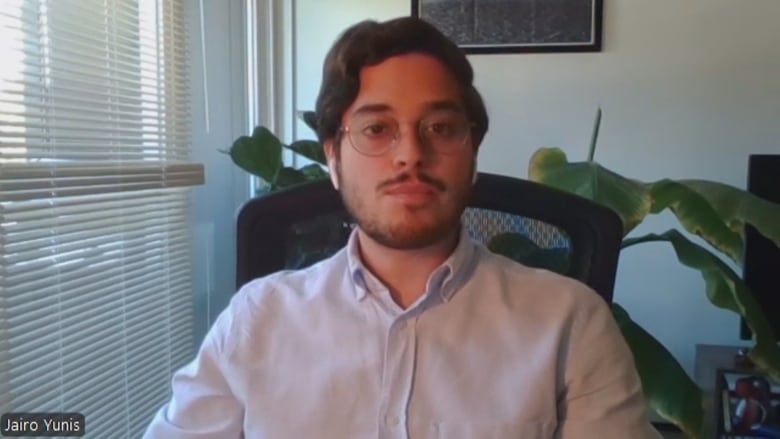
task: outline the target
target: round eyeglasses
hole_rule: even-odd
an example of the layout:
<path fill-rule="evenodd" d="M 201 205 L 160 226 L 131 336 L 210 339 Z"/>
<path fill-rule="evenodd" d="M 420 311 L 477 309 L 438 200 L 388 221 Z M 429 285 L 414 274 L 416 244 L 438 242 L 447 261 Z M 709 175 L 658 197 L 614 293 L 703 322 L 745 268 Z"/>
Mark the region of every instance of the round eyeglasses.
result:
<path fill-rule="evenodd" d="M 366 114 L 353 117 L 347 126 L 342 127 L 341 131 L 346 134 L 355 150 L 362 154 L 369 156 L 379 156 L 385 154 L 397 145 L 401 137 L 400 125 L 398 121 L 386 115 Z M 462 113 L 451 111 L 432 113 L 420 120 L 416 125 L 420 141 L 426 146 L 438 153 L 445 154 L 451 154 L 458 151 L 465 145 L 474 125 Z"/>

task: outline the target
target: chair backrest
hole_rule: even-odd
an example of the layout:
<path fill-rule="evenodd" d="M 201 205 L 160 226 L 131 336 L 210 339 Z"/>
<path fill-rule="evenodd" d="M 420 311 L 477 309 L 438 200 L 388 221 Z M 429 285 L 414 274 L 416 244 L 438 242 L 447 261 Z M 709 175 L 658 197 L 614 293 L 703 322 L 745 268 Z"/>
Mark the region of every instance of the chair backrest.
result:
<path fill-rule="evenodd" d="M 622 225 L 618 216 L 612 211 L 586 199 L 527 180 L 484 173 L 480 173 L 470 202 L 461 220 L 472 238 L 486 243 L 491 250 L 498 251 L 526 264 L 550 269 L 579 280 L 591 287 L 607 302 L 611 302 L 622 234 Z M 345 245 L 353 224 L 345 210 L 339 195 L 332 187 L 328 179 L 294 187 L 252 199 L 240 209 L 237 221 L 237 288 L 253 279 L 283 269 L 303 268 L 336 252 Z"/>

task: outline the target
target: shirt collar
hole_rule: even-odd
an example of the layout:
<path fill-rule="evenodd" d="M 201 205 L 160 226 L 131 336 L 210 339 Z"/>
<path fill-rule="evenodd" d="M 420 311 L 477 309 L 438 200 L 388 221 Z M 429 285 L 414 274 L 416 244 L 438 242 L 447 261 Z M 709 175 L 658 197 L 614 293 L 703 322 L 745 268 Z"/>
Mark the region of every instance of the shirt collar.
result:
<path fill-rule="evenodd" d="M 474 265 L 477 245 L 466 232 L 465 227 L 461 226 L 458 244 L 450 256 L 438 267 L 431 273 L 426 284 L 426 292 L 437 292 L 445 302 L 451 299 L 460 286 L 468 279 Z M 364 265 L 360 256 L 358 238 L 358 229 L 356 226 L 351 233 L 347 243 L 346 250 L 349 274 L 353 282 L 356 299 L 362 300 L 370 289 L 369 284 L 374 277 Z"/>

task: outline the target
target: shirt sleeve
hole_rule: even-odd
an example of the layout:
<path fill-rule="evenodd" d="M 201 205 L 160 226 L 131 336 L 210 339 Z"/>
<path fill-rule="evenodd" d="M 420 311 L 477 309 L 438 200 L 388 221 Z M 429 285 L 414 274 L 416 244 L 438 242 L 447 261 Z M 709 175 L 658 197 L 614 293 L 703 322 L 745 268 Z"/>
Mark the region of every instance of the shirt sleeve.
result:
<path fill-rule="evenodd" d="M 632 354 L 621 333 L 607 305 L 595 295 L 579 311 L 573 322 L 567 358 L 564 359 L 564 391 L 558 401 L 559 426 L 556 438 L 561 439 L 661 439 L 660 435 L 649 421 L 647 408 Z"/>
<path fill-rule="evenodd" d="M 158 410 L 143 436 L 144 439 L 234 439 L 242 438 L 242 428 L 244 414 L 243 407 L 229 386 L 229 374 L 225 367 L 226 343 L 230 334 L 233 320 L 229 306 L 218 318 L 208 332 L 194 360 L 176 372 L 172 379 L 172 398 Z"/>

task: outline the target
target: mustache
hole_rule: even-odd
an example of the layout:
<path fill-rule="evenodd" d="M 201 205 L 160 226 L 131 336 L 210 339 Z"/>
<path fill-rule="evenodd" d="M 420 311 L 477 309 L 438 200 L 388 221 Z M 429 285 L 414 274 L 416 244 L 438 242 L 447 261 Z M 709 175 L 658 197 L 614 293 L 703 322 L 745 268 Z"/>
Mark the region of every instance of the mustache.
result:
<path fill-rule="evenodd" d="M 415 175 L 416 179 L 433 187 L 443 193 L 446 189 L 446 184 L 442 181 L 424 173 L 416 173 Z M 412 174 L 408 172 L 404 172 L 395 177 L 384 181 L 377 185 L 377 190 L 379 191 L 393 185 L 405 182 L 412 179 Z"/>

